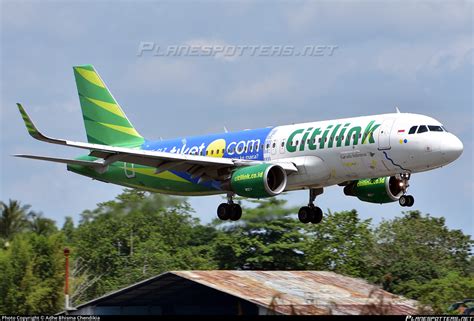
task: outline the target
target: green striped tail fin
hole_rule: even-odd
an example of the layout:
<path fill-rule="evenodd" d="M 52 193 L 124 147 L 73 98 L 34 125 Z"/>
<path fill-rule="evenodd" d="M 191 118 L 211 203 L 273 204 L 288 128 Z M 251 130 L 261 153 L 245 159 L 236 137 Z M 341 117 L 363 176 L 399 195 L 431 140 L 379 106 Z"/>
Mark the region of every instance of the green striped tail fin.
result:
<path fill-rule="evenodd" d="M 137 132 L 122 110 L 120 106 L 114 98 L 92 65 L 73 66 L 73 68 L 78 92 L 88 141 L 90 143 L 117 146 L 136 147 L 144 143 L 144 138 Z"/>

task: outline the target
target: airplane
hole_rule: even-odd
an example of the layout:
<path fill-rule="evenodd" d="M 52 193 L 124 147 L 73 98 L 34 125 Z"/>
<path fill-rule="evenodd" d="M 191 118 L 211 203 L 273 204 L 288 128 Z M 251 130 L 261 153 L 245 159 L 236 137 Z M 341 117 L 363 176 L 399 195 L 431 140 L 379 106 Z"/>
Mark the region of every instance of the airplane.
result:
<path fill-rule="evenodd" d="M 446 165 L 457 159 L 463 153 L 463 143 L 438 121 L 428 116 L 400 112 L 366 116 L 295 124 L 240 131 L 155 141 L 145 139 L 134 127 L 97 72 L 92 65 L 82 65 L 73 67 L 88 143 L 53 138 L 43 135 L 36 127 L 21 104 L 17 105 L 30 135 L 39 141 L 88 150 L 88 154 L 73 159 L 21 154 L 13 156 L 66 164 L 69 171 L 101 181 L 152 192 L 186 196 L 226 194 L 227 202 L 220 204 L 217 209 L 217 217 L 222 220 L 238 221 L 242 214 L 241 206 L 234 202 L 235 195 L 247 198 L 262 198 L 273 197 L 288 191 L 309 190 L 309 203 L 298 210 L 298 218 L 303 223 L 321 223 L 323 216 L 322 210 L 314 204 L 316 197 L 322 194 L 325 187 L 336 185 L 342 186 L 345 195 L 356 197 L 361 201 L 380 204 L 398 201 L 402 207 L 414 205 L 414 197 L 407 194 L 411 174 L 435 169 Z"/>

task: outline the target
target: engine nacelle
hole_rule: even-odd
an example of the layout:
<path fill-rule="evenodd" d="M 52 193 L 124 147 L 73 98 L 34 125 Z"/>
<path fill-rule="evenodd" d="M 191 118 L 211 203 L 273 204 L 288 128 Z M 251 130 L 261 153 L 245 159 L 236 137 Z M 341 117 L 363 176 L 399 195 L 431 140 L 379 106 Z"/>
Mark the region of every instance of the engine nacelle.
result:
<path fill-rule="evenodd" d="M 345 195 L 354 196 L 360 200 L 365 202 L 376 203 L 388 203 L 397 201 L 403 194 L 404 188 L 403 181 L 393 176 L 389 177 L 385 177 L 370 179 L 364 179 L 352 182 L 345 186 L 344 191 Z"/>
<path fill-rule="evenodd" d="M 285 171 L 281 166 L 273 164 L 261 164 L 257 165 L 238 168 L 233 173 L 230 180 L 230 187 L 237 195 L 252 198 L 263 198 L 278 195 L 285 190 L 287 183 L 287 176 Z"/>

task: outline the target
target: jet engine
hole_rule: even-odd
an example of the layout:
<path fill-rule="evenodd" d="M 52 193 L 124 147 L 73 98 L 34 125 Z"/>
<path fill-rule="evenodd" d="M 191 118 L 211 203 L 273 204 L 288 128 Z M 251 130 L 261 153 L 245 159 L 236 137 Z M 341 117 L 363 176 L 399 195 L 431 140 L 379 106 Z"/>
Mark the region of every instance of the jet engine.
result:
<path fill-rule="evenodd" d="M 373 203 L 388 203 L 398 201 L 403 194 L 405 189 L 404 182 L 394 176 L 389 177 L 385 177 L 369 179 L 364 179 L 350 182 L 344 189 L 344 194 L 350 196 L 355 196 L 361 201 Z"/>
<path fill-rule="evenodd" d="M 233 172 L 230 181 L 230 187 L 233 192 L 240 196 L 252 198 L 262 198 L 274 196 L 279 194 L 285 190 L 287 183 L 287 176 L 285 171 L 281 166 L 273 164 L 261 164 L 257 165 L 249 166 L 239 168 Z"/>

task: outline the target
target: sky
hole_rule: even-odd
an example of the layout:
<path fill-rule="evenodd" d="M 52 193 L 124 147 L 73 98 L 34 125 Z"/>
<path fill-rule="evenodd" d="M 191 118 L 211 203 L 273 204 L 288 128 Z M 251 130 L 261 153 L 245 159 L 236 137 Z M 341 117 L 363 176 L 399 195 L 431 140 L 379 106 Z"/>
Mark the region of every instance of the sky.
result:
<path fill-rule="evenodd" d="M 64 165 L 10 157 L 16 152 L 74 158 L 84 151 L 39 142 L 28 136 L 16 107 L 15 102 L 22 102 L 40 130 L 53 137 L 79 141 L 86 140 L 72 69 L 74 65 L 93 64 L 138 131 L 148 139 L 170 138 L 193 135 L 236 130 L 392 112 L 398 107 L 401 111 L 424 114 L 436 118 L 464 142 L 464 154 L 455 162 L 441 169 L 412 175 L 409 192 L 417 199 L 413 208 L 436 217 L 445 217 L 448 226 L 472 235 L 474 230 L 473 199 L 473 2 L 395 1 L 382 3 L 374 1 L 305 1 L 283 2 L 249 1 L 95 1 L 6 1 L 1 2 L 1 75 L 0 200 L 17 199 L 62 225 L 66 216 L 72 216 L 77 222 L 83 210 L 95 208 L 97 203 L 112 199 L 122 191 L 121 187 L 96 181 L 67 172 Z M 298 50 L 307 46 L 334 47 L 332 54 L 271 56 L 267 54 L 231 56 L 220 54 L 203 56 L 155 55 L 150 51 L 138 52 L 144 43 L 163 48 L 194 45 L 221 46 L 289 46 Z M 316 201 L 322 209 L 335 211 L 357 209 L 362 219 L 371 218 L 374 223 L 400 216 L 403 209 L 396 203 L 380 205 L 364 203 L 353 197 L 345 197 L 340 186 L 326 188 Z M 214 218 L 221 196 L 189 197 L 196 215 L 206 224 Z M 302 206 L 308 202 L 308 192 L 298 191 L 283 195 L 290 206 Z"/>

